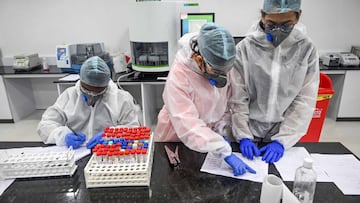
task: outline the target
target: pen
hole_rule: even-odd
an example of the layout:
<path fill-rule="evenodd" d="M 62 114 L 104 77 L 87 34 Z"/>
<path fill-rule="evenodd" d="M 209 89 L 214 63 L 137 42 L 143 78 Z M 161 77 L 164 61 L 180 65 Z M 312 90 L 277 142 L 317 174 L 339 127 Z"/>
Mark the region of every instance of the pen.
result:
<path fill-rule="evenodd" d="M 66 126 L 77 136 L 80 136 L 74 131 L 76 130 L 72 129 L 69 125 Z"/>

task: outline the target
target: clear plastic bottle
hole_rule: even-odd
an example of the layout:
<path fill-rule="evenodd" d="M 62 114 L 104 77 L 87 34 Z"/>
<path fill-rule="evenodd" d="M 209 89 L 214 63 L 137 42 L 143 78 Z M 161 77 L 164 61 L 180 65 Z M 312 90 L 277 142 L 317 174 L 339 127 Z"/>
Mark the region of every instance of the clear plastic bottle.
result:
<path fill-rule="evenodd" d="M 315 191 L 316 184 L 316 180 L 317 176 L 315 171 L 312 169 L 313 161 L 311 158 L 305 158 L 303 164 L 304 165 L 300 167 L 296 170 L 294 183 L 293 190 L 294 195 L 296 196 L 301 203 L 312 203 Z"/>
<path fill-rule="evenodd" d="M 43 62 L 42 67 L 43 65 L 43 70 L 46 71 L 50 70 L 49 69 L 49 67 L 46 57 L 43 57 L 42 62 Z"/>

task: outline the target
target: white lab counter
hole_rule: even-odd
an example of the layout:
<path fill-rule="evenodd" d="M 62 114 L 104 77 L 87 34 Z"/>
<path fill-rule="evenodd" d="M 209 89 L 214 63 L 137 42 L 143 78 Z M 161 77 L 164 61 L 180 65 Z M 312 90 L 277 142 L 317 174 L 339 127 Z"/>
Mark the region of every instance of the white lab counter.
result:
<path fill-rule="evenodd" d="M 347 121 L 356 120 L 360 120 L 360 107 L 358 104 L 360 100 L 360 91 L 356 90 L 360 87 L 360 67 L 332 67 L 320 66 L 322 72 L 326 74 L 331 78 L 333 87 L 335 93 L 330 101 L 328 109 L 327 116 L 328 117 L 334 120 L 340 121 L 342 120 Z"/>
<path fill-rule="evenodd" d="M 29 115 L 37 109 L 45 109 L 54 103 L 57 97 L 56 85 L 52 81 L 65 76 L 68 73 L 61 73 L 61 71 L 55 67 L 50 67 L 50 71 L 43 71 L 41 67 L 28 71 L 15 71 L 9 66 L 5 67 L 0 67 L 0 93 L 1 97 L 0 110 L 0 122 L 16 122 Z"/>

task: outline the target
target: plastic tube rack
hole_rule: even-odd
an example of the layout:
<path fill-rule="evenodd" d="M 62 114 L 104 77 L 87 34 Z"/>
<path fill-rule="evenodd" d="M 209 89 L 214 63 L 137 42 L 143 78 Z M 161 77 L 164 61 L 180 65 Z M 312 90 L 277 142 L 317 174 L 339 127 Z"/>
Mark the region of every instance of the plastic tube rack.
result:
<path fill-rule="evenodd" d="M 87 164 L 84 170 L 85 182 L 87 188 L 106 187 L 127 186 L 149 186 L 150 184 L 151 172 L 153 160 L 154 149 L 153 138 L 153 134 L 151 134 L 149 138 L 148 143 L 147 153 L 141 159 L 142 161 L 121 162 L 117 161 L 107 162 L 97 160 L 98 156 L 94 153 Z"/>
<path fill-rule="evenodd" d="M 23 178 L 38 177 L 59 176 L 68 175 L 72 176 L 77 169 L 77 165 L 75 165 L 74 154 L 74 150 L 70 149 L 66 152 L 53 152 L 31 153 L 14 154 L 8 155 L 5 153 L 1 154 L 0 163 L 0 179 Z"/>

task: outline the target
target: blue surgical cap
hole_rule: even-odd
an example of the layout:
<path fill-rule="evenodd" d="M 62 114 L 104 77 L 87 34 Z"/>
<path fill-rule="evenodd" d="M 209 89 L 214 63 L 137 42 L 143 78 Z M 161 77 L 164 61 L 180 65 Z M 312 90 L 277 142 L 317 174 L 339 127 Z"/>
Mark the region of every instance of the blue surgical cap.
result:
<path fill-rule="evenodd" d="M 234 40 L 230 32 L 226 30 L 222 27 L 216 24 L 212 23 L 207 23 L 202 26 L 199 33 L 198 38 L 198 46 L 200 54 L 204 57 L 205 62 L 209 64 L 212 68 L 220 70 L 226 72 L 230 71 L 235 60 L 235 55 L 236 53 Z"/>
<path fill-rule="evenodd" d="M 266 13 L 285 13 L 291 11 L 299 12 L 301 4 L 301 0 L 264 0 L 263 11 Z"/>
<path fill-rule="evenodd" d="M 97 56 L 93 56 L 85 61 L 82 65 L 80 71 L 80 80 L 85 83 L 91 86 L 98 87 L 105 87 L 107 86 L 110 79 L 110 69 L 107 65 L 104 60 Z"/>

